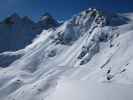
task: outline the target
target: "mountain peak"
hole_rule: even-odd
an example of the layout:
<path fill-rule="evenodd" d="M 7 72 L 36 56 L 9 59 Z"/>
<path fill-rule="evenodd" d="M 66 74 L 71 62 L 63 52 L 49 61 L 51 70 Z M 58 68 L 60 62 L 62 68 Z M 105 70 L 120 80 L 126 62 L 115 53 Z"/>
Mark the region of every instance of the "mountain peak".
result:
<path fill-rule="evenodd" d="M 53 17 L 53 16 L 50 15 L 52 14 L 47 13 L 43 14 L 43 15 L 40 19 L 38 23 L 40 28 L 41 25 L 42 28 L 49 29 L 49 28 L 56 27 L 60 25 Z"/>
<path fill-rule="evenodd" d="M 40 20 L 42 20 L 53 19 L 52 15 L 49 13 L 47 12 L 42 15 Z"/>
<path fill-rule="evenodd" d="M 22 18 L 23 22 L 30 23 L 28 24 L 32 23 L 31 24 L 35 22 L 30 18 L 31 17 L 25 16 Z"/>
<path fill-rule="evenodd" d="M 15 13 L 11 14 L 11 17 L 21 17 L 17 14 L 19 13 L 13 12 Z"/>
<path fill-rule="evenodd" d="M 50 13 L 47 12 L 42 15 L 43 16 L 48 16 L 52 17 Z"/>
<path fill-rule="evenodd" d="M 13 20 L 20 20 L 21 18 L 16 12 L 12 14 L 9 18 Z"/>
<path fill-rule="evenodd" d="M 92 14 L 100 17 L 97 17 L 103 19 L 104 17 L 106 21 L 106 25 L 112 26 L 116 26 L 128 23 L 130 20 L 130 19 L 124 16 L 119 15 L 121 14 L 109 12 L 101 9 L 92 8 L 88 8 L 90 9 L 85 10 L 80 13 L 80 16 L 88 16 L 88 14 L 94 13 Z"/>

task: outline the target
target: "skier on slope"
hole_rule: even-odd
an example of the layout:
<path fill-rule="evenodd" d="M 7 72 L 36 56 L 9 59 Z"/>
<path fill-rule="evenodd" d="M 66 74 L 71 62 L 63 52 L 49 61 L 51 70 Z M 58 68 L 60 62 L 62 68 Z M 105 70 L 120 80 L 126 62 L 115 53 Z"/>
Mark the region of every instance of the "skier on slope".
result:
<path fill-rule="evenodd" d="M 109 81 L 115 76 L 111 74 L 111 67 L 107 70 L 106 75 L 106 79 Z"/>
<path fill-rule="evenodd" d="M 109 81 L 115 76 L 111 74 L 111 67 L 107 70 L 106 75 L 106 79 Z M 120 74 L 126 71 L 125 67 L 124 69 L 120 70 L 121 71 L 115 74 L 116 75 Z"/>

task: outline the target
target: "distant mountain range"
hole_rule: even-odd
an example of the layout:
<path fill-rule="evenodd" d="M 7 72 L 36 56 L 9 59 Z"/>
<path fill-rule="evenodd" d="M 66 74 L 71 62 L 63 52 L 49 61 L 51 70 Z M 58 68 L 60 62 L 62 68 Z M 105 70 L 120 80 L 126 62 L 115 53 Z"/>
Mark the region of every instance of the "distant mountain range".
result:
<path fill-rule="evenodd" d="M 26 17 L 21 17 L 16 13 L 15 13 L 10 16 L 6 18 L 2 21 L 0 23 L 0 52 L 9 51 L 16 51 L 16 50 L 24 48 L 26 46 L 32 42 L 33 38 L 35 38 L 37 34 L 39 34 L 45 29 L 54 28 L 60 25 L 51 15 L 47 13 L 43 15 L 39 21 L 37 22 L 32 21 L 29 17 L 25 16 Z"/>

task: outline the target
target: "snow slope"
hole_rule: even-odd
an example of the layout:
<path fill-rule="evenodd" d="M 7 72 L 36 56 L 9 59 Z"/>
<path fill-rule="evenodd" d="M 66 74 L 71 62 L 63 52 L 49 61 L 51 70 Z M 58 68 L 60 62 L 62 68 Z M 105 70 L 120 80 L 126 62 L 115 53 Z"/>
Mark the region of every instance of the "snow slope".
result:
<path fill-rule="evenodd" d="M 128 85 L 127 87 L 127 85 L 119 84 L 112 84 L 104 83 L 106 84 L 100 83 L 94 83 L 87 81 L 79 81 L 75 80 L 77 81 L 63 81 L 59 82 L 59 83 L 56 88 L 55 92 L 49 97 L 45 100 L 132 100 L 133 96 L 132 95 L 133 89 L 132 85 Z"/>
<path fill-rule="evenodd" d="M 69 20 L 59 27 L 55 29 L 44 30 L 36 39 L 34 39 L 33 43 L 29 45 L 24 49 L 13 53 L 6 53 L 11 55 L 15 55 L 23 54 L 23 56 L 16 60 L 9 66 L 0 69 L 0 100 L 63 100 L 87 100 L 91 99 L 96 100 L 107 100 L 107 98 L 111 98 L 108 100 L 131 100 L 132 97 L 131 92 L 133 91 L 132 87 L 133 79 L 133 70 L 132 65 L 133 55 L 132 51 L 133 47 L 132 43 L 133 41 L 133 31 L 132 29 L 133 25 L 131 19 L 129 24 L 128 21 L 132 16 L 125 17 L 125 15 L 108 17 L 108 14 L 102 12 L 98 10 L 90 8 L 74 16 Z M 89 90 L 94 88 L 94 91 Z M 104 92 L 107 95 L 103 96 Z M 60 94 L 64 95 L 62 98 Z M 74 97 L 74 95 L 78 96 L 80 97 Z M 63 80 L 69 80 L 67 81 L 61 81 Z M 119 21 L 121 23 L 116 23 Z M 76 80 L 76 82 L 72 81 Z M 57 99 L 54 98 L 57 97 Z"/>

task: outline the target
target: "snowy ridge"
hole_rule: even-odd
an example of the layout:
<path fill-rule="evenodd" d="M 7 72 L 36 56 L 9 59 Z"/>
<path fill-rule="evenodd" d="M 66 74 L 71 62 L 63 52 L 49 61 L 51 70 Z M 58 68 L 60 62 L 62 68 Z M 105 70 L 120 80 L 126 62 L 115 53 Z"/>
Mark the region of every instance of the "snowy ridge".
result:
<path fill-rule="evenodd" d="M 101 90 L 103 89 L 104 92 L 108 90 L 106 87 L 108 88 L 108 84 L 115 88 L 115 87 L 123 90 L 119 84 L 123 84 L 127 92 L 130 86 L 133 82 L 133 77 L 132 72 L 133 70 L 132 65 L 133 55 L 132 51 L 133 47 L 132 43 L 133 33 L 132 29 L 133 25 L 132 23 L 126 24 L 127 22 L 125 15 L 119 18 L 115 17 L 116 19 L 112 21 L 113 18 L 107 17 L 106 13 L 101 13 L 101 11 L 94 9 L 88 9 L 75 16 L 71 19 L 67 21 L 62 25 L 54 29 L 45 30 L 34 40 L 32 44 L 28 45 L 25 49 L 11 53 L 6 53 L 11 55 L 15 55 L 23 54 L 23 56 L 15 61 L 9 66 L 5 68 L 1 68 L 0 73 L 0 100 L 56 100 L 51 98 L 55 96 L 59 96 L 60 92 L 60 88 L 62 90 L 62 85 L 60 85 L 63 80 L 69 80 L 71 85 L 71 80 L 78 80 L 77 82 L 82 80 L 84 85 L 89 88 L 91 87 L 83 82 L 85 81 L 95 83 L 106 84 L 105 87 L 100 85 L 96 87 L 101 86 Z M 79 86 L 79 90 L 81 85 L 72 82 L 72 86 L 73 85 Z M 119 25 L 115 26 L 117 21 L 122 21 Z M 108 89 L 110 91 L 114 91 L 117 89 Z M 91 99 L 89 96 L 85 100 Z M 67 89 L 67 84 L 64 88 L 63 89 Z M 78 100 L 82 100 L 82 95 L 79 99 Z M 132 100 L 131 97 L 126 100 Z M 100 100 L 108 100 L 104 98 Z M 97 98 L 92 100 L 98 100 Z M 96 85 L 91 85 L 94 87 Z M 113 98 L 109 100 L 114 100 Z M 130 97 L 132 96 L 129 94 Z"/>
<path fill-rule="evenodd" d="M 62 23 L 58 23 L 49 13 L 49 15 L 45 15 L 41 16 L 46 18 L 41 19 L 37 22 L 36 23 L 33 21 L 27 16 L 21 17 L 16 13 L 15 13 L 10 16 L 6 18 L 1 22 L 0 23 L 0 31 L 1 35 L 0 37 L 0 66 L 2 67 L 6 67 L 10 65 L 11 63 L 19 58 L 25 54 L 23 53 L 27 51 L 25 50 L 19 50 L 23 48 L 24 48 L 28 45 L 32 43 L 33 39 L 38 35 L 45 29 L 54 28 L 60 25 Z M 14 51 L 18 50 L 17 53 Z M 7 53 L 8 50 L 8 53 L 5 54 L 5 52 L 6 51 Z M 2 52 L 4 52 L 4 53 L 1 53 Z"/>

